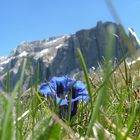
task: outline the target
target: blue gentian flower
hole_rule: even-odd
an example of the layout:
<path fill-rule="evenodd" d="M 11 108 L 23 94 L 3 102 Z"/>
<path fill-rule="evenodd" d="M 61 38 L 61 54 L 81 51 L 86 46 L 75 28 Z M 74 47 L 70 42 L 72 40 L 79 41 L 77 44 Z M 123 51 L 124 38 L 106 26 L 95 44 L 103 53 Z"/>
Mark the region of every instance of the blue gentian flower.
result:
<path fill-rule="evenodd" d="M 67 76 L 64 76 L 60 77 L 53 77 L 51 81 L 47 83 L 41 85 L 39 89 L 39 93 L 43 96 L 47 96 L 56 97 L 55 100 L 56 105 L 59 104 L 60 104 L 60 107 L 65 107 L 66 111 L 68 111 L 68 104 L 70 95 L 68 94 L 72 93 L 71 108 L 71 117 L 75 115 L 77 110 L 77 105 L 78 101 L 83 101 L 88 102 L 90 99 L 88 95 L 87 89 L 85 84 L 83 82 L 74 80 L 67 77 Z M 60 111 L 59 113 L 61 113 Z M 62 115 L 61 117 L 63 117 Z"/>

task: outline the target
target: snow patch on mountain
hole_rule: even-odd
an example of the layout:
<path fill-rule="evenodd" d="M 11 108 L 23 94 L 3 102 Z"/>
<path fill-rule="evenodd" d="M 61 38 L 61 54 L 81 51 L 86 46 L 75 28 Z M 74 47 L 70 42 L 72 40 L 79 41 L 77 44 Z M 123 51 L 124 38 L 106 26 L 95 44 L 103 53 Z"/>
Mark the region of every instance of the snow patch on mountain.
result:
<path fill-rule="evenodd" d="M 56 43 L 65 39 L 67 39 L 71 36 L 67 35 L 63 35 L 65 36 L 61 36 L 54 39 L 51 39 L 45 42 L 44 45 L 51 45 Z"/>
<path fill-rule="evenodd" d="M 23 57 L 27 56 L 28 53 L 25 51 L 23 51 L 19 56 L 19 57 Z"/>
<path fill-rule="evenodd" d="M 7 58 L 9 59 L 6 59 L 0 63 L 2 65 L 6 64 L 10 62 L 11 58 Z"/>
<path fill-rule="evenodd" d="M 63 45 L 64 44 L 60 44 L 54 48 L 58 49 L 61 48 Z"/>
<path fill-rule="evenodd" d="M 0 60 L 6 59 L 8 57 L 2 56 L 1 55 Z"/>
<path fill-rule="evenodd" d="M 40 52 L 40 56 L 43 56 L 45 54 L 43 53 L 48 53 L 49 49 L 47 49 L 49 48 L 45 49 Z"/>

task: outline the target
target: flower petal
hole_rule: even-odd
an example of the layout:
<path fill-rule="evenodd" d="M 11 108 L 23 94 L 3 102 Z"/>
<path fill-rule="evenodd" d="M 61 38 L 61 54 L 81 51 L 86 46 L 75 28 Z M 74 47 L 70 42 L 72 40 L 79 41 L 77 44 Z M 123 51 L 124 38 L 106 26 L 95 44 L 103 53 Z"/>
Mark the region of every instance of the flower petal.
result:
<path fill-rule="evenodd" d="M 48 96 L 46 95 L 50 96 L 54 96 L 55 94 L 55 90 L 54 92 L 53 88 L 50 87 L 48 83 L 44 84 L 42 84 L 39 89 L 39 93 L 43 95 L 44 96 Z"/>
<path fill-rule="evenodd" d="M 89 96 L 85 95 L 81 95 L 79 96 L 74 99 L 72 99 L 72 102 L 78 101 L 82 101 L 89 102 L 90 99 Z"/>
<path fill-rule="evenodd" d="M 57 95 L 56 100 L 56 104 L 59 104 L 60 102 L 60 106 L 67 105 L 68 105 L 68 100 L 66 99 L 59 98 Z"/>

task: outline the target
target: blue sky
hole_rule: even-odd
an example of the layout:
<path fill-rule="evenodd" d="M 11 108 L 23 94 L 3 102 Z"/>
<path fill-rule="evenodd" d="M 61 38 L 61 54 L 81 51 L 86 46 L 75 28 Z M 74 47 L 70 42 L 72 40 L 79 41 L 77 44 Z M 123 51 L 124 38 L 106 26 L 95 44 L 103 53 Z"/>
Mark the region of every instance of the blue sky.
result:
<path fill-rule="evenodd" d="M 0 56 L 5 56 L 9 54 L 12 49 L 16 48 L 18 44 L 23 41 L 30 41 L 42 39 L 47 38 L 52 36 L 56 36 L 66 34 L 70 34 L 74 33 L 79 30 L 82 29 L 90 28 L 95 26 L 97 21 L 101 20 L 104 21 L 114 21 L 106 5 L 104 0 L 0 0 Z M 125 28 L 132 27 L 136 32 L 139 37 L 140 35 L 140 0 L 113 0 L 115 6 L 122 21 Z"/>

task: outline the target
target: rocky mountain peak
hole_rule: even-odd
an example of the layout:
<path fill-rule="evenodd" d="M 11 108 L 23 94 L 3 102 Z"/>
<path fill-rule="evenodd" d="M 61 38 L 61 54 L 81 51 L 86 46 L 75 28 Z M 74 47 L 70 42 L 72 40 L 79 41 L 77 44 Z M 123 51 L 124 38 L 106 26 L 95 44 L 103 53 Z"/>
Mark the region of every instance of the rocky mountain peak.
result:
<path fill-rule="evenodd" d="M 124 46 L 124 52 L 127 52 L 128 50 L 126 45 L 120 34 L 119 30 L 119 26 L 121 26 L 111 22 L 107 22 L 103 23 L 101 21 L 97 23 L 96 27 L 89 29 L 84 29 L 76 32 L 75 34 L 71 35 L 66 35 L 55 37 L 47 38 L 49 39 L 38 40 L 30 42 L 23 42 L 7 57 L 0 57 L 0 81 L 4 84 L 0 84 L 0 88 L 5 88 L 2 86 L 6 83 L 6 79 L 7 69 L 9 69 L 11 82 L 10 86 L 11 90 L 12 90 L 18 80 L 19 79 L 24 59 L 28 56 L 28 57 L 30 61 L 30 65 L 28 62 L 25 73 L 25 78 L 23 86 L 23 90 L 25 90 L 29 88 L 30 84 L 30 76 L 32 76 L 33 85 L 34 85 L 36 69 L 38 64 L 39 64 L 39 83 L 41 83 L 45 80 L 49 80 L 52 76 L 65 75 L 73 73 L 80 70 L 81 68 L 80 63 L 79 65 L 79 60 L 77 57 L 77 48 L 78 46 L 81 50 L 85 59 L 88 68 L 94 67 L 98 67 L 98 62 L 101 62 L 103 57 L 105 54 L 106 44 L 106 40 L 107 28 L 110 26 L 114 27 L 115 31 L 115 32 L 111 33 L 120 38 L 120 42 L 119 43 L 117 39 L 115 36 L 114 47 L 114 57 L 118 58 L 118 59 L 122 57 L 122 54 L 119 45 L 121 43 L 122 46 Z M 134 40 L 133 35 L 130 37 L 133 38 L 132 41 Z M 30 66 L 30 71 L 29 68 L 29 64 Z"/>

